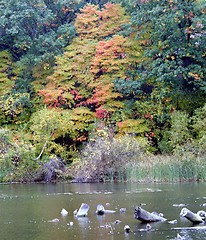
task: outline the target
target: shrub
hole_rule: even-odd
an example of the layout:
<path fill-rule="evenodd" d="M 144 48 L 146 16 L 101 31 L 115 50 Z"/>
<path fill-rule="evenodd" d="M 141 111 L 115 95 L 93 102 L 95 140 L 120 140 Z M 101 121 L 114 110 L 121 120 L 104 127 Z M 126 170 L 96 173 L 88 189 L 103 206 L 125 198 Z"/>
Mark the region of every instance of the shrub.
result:
<path fill-rule="evenodd" d="M 56 181 L 65 177 L 65 171 L 66 169 L 64 161 L 60 158 L 56 157 L 52 158 L 50 158 L 49 161 L 42 164 L 39 170 L 36 175 L 35 181 L 51 182 L 52 182 Z"/>
<path fill-rule="evenodd" d="M 109 136 L 105 130 L 99 130 L 96 135 L 94 139 L 92 139 L 88 142 L 80 153 L 80 158 L 79 162 L 75 168 L 76 170 L 75 181 L 83 182 L 85 181 L 100 182 L 122 180 L 126 180 L 126 173 L 127 165 L 131 162 L 136 160 L 141 159 L 143 152 L 143 148 L 134 136 L 126 135 L 120 138 L 114 138 Z"/>
<path fill-rule="evenodd" d="M 194 134 L 196 138 L 195 140 L 195 144 L 198 148 L 199 149 L 199 153 L 203 153 L 204 154 L 206 146 L 206 105 L 205 103 L 204 107 L 197 109 L 196 110 L 194 115 L 192 119 L 192 129 Z"/>
<path fill-rule="evenodd" d="M 9 181 L 29 181 L 33 180 L 33 172 L 39 167 L 38 163 L 34 160 L 35 156 L 34 155 L 34 151 L 31 145 L 22 138 L 16 139 L 14 138 L 17 137 L 14 133 L 7 129 L 0 129 L 0 181 L 8 182 Z"/>

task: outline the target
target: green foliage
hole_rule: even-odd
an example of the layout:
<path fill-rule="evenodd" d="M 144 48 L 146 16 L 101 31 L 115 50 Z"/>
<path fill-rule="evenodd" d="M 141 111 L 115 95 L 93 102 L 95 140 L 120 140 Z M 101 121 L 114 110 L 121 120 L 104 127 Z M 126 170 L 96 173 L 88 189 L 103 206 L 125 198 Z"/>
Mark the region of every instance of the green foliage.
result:
<path fill-rule="evenodd" d="M 15 160 L 18 159 L 17 148 L 18 147 L 11 143 L 11 134 L 8 130 L 4 129 L 0 129 L 0 169 L 0 182 L 4 181 L 5 176 L 12 174 L 12 173 L 15 168 L 14 163 L 15 165 Z"/>
<path fill-rule="evenodd" d="M 192 120 L 193 120 L 193 128 L 196 133 L 197 137 L 200 138 L 204 136 L 205 135 L 206 127 L 206 106 L 205 104 L 202 108 L 196 109 L 195 114 Z"/>
<path fill-rule="evenodd" d="M 54 110 L 42 109 L 32 114 L 30 121 L 31 127 L 30 125 L 30 130 L 32 134 L 31 139 L 36 150 L 36 157 L 40 156 L 41 158 L 41 152 L 43 150 L 42 154 L 48 156 L 52 156 L 52 152 L 55 156 L 55 154 L 59 154 L 59 152 L 57 153 L 58 148 L 62 153 L 62 155 L 64 155 L 66 149 L 62 146 L 57 147 L 54 141 L 57 137 L 61 136 L 61 134 L 66 134 L 68 131 L 69 123 L 69 119 L 66 123 L 66 118 L 61 118 L 61 113 Z M 66 113 L 68 117 L 70 116 L 69 112 Z"/>
<path fill-rule="evenodd" d="M 205 104 L 202 108 L 196 109 L 195 113 L 192 119 L 192 126 L 193 134 L 195 134 L 195 143 L 197 147 L 198 145 L 199 152 L 205 153 L 206 141 L 206 106 Z"/>
<path fill-rule="evenodd" d="M 145 62 L 141 76 L 142 81 L 154 79 L 154 83 L 156 87 L 164 88 L 169 87 L 170 90 L 167 95 L 171 92 L 182 91 L 186 89 L 193 91 L 199 89 L 204 86 L 205 82 L 204 76 L 205 74 L 205 40 L 205 29 L 204 4 L 198 4 L 198 1 L 146 1 L 143 3 L 139 4 L 139 11 L 134 11 L 132 19 L 133 23 L 139 27 L 141 27 L 141 32 L 137 32 L 137 38 L 141 38 L 143 34 L 149 33 L 149 48 L 147 45 L 145 49 L 145 54 L 149 57 L 149 61 Z"/>
<path fill-rule="evenodd" d="M 57 111 L 54 109 L 43 109 L 36 112 L 31 116 L 30 123 L 30 130 L 32 134 L 31 139 L 36 149 L 36 153 L 38 157 L 42 150 L 44 150 L 43 154 L 47 156 L 51 156 L 56 155 L 60 156 L 68 161 L 69 156 L 72 157 L 74 148 L 76 143 L 86 140 L 89 129 L 93 120 L 93 114 L 87 109 L 82 107 L 74 110 L 69 110 Z"/>
<path fill-rule="evenodd" d="M 75 14 L 72 8 L 79 5 L 75 2 L 71 1 L 67 4 L 64 0 L 56 1 L 36 0 L 32 1 L 27 0 L 23 3 L 19 0 L 2 1 L 0 7 L 1 21 L 0 28 L 2 33 L 2 37 L 0 43 L 0 47 L 9 48 L 17 58 L 26 53 L 34 64 L 40 58 L 51 58 L 52 54 L 56 54 L 71 40 L 74 35 L 74 30 L 72 26 L 72 21 L 74 20 Z"/>
<path fill-rule="evenodd" d="M 20 128 L 17 135 L 15 136 L 10 130 L 1 128 L 3 129 L 0 129 L 0 150 L 1 148 L 0 155 L 0 181 L 26 181 L 33 180 L 33 176 L 32 173 L 38 168 L 38 164 L 34 159 L 34 153 L 33 149 L 31 145 L 28 141 L 25 141 L 24 137 L 21 133 Z"/>
<path fill-rule="evenodd" d="M 186 112 L 178 111 L 174 112 L 171 117 L 171 128 L 165 131 L 163 138 L 159 144 L 159 146 L 162 152 L 171 152 L 172 150 L 175 152 L 188 151 L 192 154 L 197 155 L 204 155 L 206 143 L 205 134 L 206 129 L 205 118 L 205 106 L 195 110 L 194 116 L 190 117 Z"/>
<path fill-rule="evenodd" d="M 176 111 L 178 112 L 174 112 L 171 117 L 171 127 L 169 131 L 169 141 L 173 148 L 177 147 L 182 146 L 186 143 L 191 139 L 190 130 L 189 132 L 190 119 L 187 113 L 182 112 L 180 111 Z"/>
<path fill-rule="evenodd" d="M 46 85 L 47 81 L 46 78 L 53 73 L 53 61 L 45 61 L 40 64 L 39 64 L 32 68 L 32 76 L 34 80 L 32 83 L 35 94 L 36 92 L 37 94 L 42 87 L 42 86 Z"/>
<path fill-rule="evenodd" d="M 73 123 L 72 132 L 73 130 L 73 138 L 78 139 L 81 141 L 84 140 L 86 140 L 87 132 L 88 131 L 93 129 L 92 125 L 94 121 L 94 115 L 88 108 L 84 107 L 79 107 L 77 108 L 72 110 L 71 119 L 71 120 Z"/>
<path fill-rule="evenodd" d="M 5 95 L 1 97 L 0 98 L 0 121 L 2 124 L 6 124 L 11 123 L 20 124 L 26 121 L 28 121 L 31 113 L 32 104 L 30 100 L 30 95 L 27 93 L 16 93 L 18 94 L 9 95 Z"/>
<path fill-rule="evenodd" d="M 140 140 L 138 141 L 144 142 L 146 141 L 146 137 L 145 137 L 148 132 L 150 132 L 150 130 L 145 121 L 146 120 L 140 119 L 128 119 L 126 120 L 118 123 L 118 133 L 121 135 L 130 134 L 134 134 Z"/>
<path fill-rule="evenodd" d="M 14 85 L 14 81 L 16 77 L 16 70 L 14 64 L 12 60 L 11 54 L 6 50 L 0 52 L 0 94 L 1 96 L 6 94 L 11 90 Z"/>
<path fill-rule="evenodd" d="M 205 96 L 204 92 L 200 91 L 194 92 L 187 92 L 189 91 L 176 94 L 175 96 L 176 97 L 172 99 L 172 103 L 173 105 L 177 110 L 186 111 L 190 116 L 194 114 L 195 109 L 199 108 L 203 106 L 204 106 L 205 102 Z"/>
<path fill-rule="evenodd" d="M 170 117 L 175 109 L 185 111 L 192 115 L 195 109 L 203 105 L 205 101 L 205 93 L 202 92 L 205 81 L 205 43 L 204 39 L 205 31 L 205 6 L 197 1 L 140 1 L 138 2 L 131 1 L 124 3 L 130 10 L 134 3 L 136 7 L 132 13 L 132 20 L 131 31 L 136 33 L 137 40 L 136 45 L 140 44 L 143 56 L 140 55 L 136 64 L 131 64 L 128 70 L 126 79 L 116 79 L 114 82 L 116 90 L 123 94 L 123 96 L 130 104 L 133 115 L 142 118 L 146 117 L 150 127 L 149 137 L 156 149 L 161 148 L 171 152 L 171 147 L 168 141 L 167 130 L 171 126 Z"/>

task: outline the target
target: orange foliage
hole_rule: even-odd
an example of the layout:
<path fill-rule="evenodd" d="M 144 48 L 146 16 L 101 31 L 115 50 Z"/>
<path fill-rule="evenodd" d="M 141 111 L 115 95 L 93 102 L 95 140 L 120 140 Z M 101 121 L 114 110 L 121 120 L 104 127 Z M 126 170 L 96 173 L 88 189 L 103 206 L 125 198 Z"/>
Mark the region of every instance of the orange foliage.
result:
<path fill-rule="evenodd" d="M 127 56 L 124 50 L 124 43 L 125 43 L 127 39 L 121 36 L 114 36 L 113 38 L 107 41 L 100 41 L 97 46 L 96 49 L 96 54 L 92 62 L 92 66 L 91 70 L 93 74 L 97 75 L 101 73 L 101 76 L 104 72 L 109 73 L 114 73 L 119 74 L 122 67 L 126 64 L 128 64 Z M 118 76 L 121 77 L 123 76 Z"/>
<path fill-rule="evenodd" d="M 86 5 L 82 10 L 81 8 L 81 13 L 77 15 L 77 18 L 75 24 L 79 37 L 84 39 L 87 38 L 91 39 L 91 38 L 100 40 L 117 32 L 121 29 L 123 24 L 128 23 L 129 19 L 124 10 L 121 6 L 120 4 L 116 4 L 108 3 L 106 4 L 105 4 L 103 9 L 100 11 L 96 5 L 92 5 L 90 4 Z"/>
<path fill-rule="evenodd" d="M 92 65 L 91 70 L 94 76 L 94 80 L 92 84 L 95 89 L 94 89 L 92 97 L 87 100 L 87 104 L 92 105 L 96 107 L 109 103 L 111 107 L 117 99 L 122 95 L 114 91 L 114 86 L 112 82 L 116 77 L 125 78 L 125 70 L 129 64 L 129 58 L 128 60 L 124 47 L 125 42 L 126 43 L 127 39 L 121 36 L 116 35 L 112 38 L 106 41 L 100 41 L 96 48 L 96 53 L 92 61 Z"/>
<path fill-rule="evenodd" d="M 114 91 L 114 86 L 112 82 L 116 77 L 122 78 L 126 78 L 125 72 L 131 62 L 131 60 L 127 53 L 130 46 L 128 39 L 118 35 L 118 31 L 122 29 L 122 25 L 128 22 L 128 17 L 120 4 L 107 3 L 100 11 L 97 6 L 89 4 L 85 6 L 77 16 L 75 25 L 78 35 L 66 49 L 63 55 L 56 58 L 56 66 L 52 75 L 47 78 L 48 83 L 45 90 L 40 90 L 40 95 L 45 96 L 44 103 L 52 107 L 59 107 L 62 105 L 73 108 L 81 106 L 89 106 L 94 111 L 96 111 L 96 117 L 102 118 L 109 113 L 113 112 L 121 107 L 119 101 L 121 94 Z"/>
<path fill-rule="evenodd" d="M 145 136 L 150 130 L 145 123 L 146 122 L 142 119 L 128 119 L 126 120 L 118 123 L 119 133 L 122 134 L 134 133 L 139 136 Z"/>
<path fill-rule="evenodd" d="M 100 15 L 101 23 L 99 27 L 99 31 L 104 35 L 102 36 L 109 36 L 112 34 L 121 30 L 123 25 L 129 22 L 129 19 L 127 15 L 125 15 L 125 11 L 121 6 L 120 4 L 113 4 L 109 2 L 104 5 L 104 9 L 100 12 Z"/>
<path fill-rule="evenodd" d="M 152 113 L 145 113 L 144 116 L 146 119 L 152 120 L 153 118 L 151 114 Z"/>
<path fill-rule="evenodd" d="M 98 28 L 100 20 L 100 15 L 99 17 L 100 11 L 98 10 L 98 6 L 88 4 L 88 5 L 81 9 L 81 13 L 77 15 L 75 26 L 80 37 L 85 39 L 86 38 L 94 38 L 98 36 L 99 35 L 99 31 Z"/>
<path fill-rule="evenodd" d="M 66 101 L 65 100 L 62 95 L 63 93 L 62 89 L 46 89 L 44 90 L 40 90 L 39 93 L 40 96 L 44 96 L 44 100 L 43 102 L 47 105 L 51 107 L 55 107 L 55 108 L 60 106 L 64 104 L 65 104 Z"/>
<path fill-rule="evenodd" d="M 111 90 L 113 90 L 113 85 L 112 83 L 109 83 L 105 84 L 100 84 L 95 88 L 93 96 L 86 101 L 86 102 L 88 105 L 92 105 L 96 107 L 100 107 L 98 106 L 102 105 L 111 100 L 115 100 L 117 98 L 121 96 L 121 94 L 117 93 Z"/>

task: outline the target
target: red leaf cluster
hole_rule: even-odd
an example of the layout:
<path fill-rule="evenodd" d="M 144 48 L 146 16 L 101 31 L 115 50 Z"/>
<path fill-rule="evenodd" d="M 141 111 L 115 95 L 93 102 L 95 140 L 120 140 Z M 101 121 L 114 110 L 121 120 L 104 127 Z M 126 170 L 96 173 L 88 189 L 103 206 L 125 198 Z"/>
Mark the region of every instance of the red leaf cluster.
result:
<path fill-rule="evenodd" d="M 109 112 L 107 110 L 103 109 L 96 109 L 95 116 L 96 118 L 101 119 L 109 118 Z"/>

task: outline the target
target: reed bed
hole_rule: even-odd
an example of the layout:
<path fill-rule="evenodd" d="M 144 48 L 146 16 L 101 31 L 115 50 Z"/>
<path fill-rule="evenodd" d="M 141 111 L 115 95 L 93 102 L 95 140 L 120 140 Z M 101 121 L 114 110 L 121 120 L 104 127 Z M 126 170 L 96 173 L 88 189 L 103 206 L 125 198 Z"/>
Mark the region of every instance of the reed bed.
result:
<path fill-rule="evenodd" d="M 163 156 L 152 156 L 148 159 L 147 157 L 141 161 L 137 161 L 127 165 L 126 173 L 127 177 L 127 181 L 136 182 L 173 182 L 194 181 L 206 181 L 206 159 L 198 158 L 195 159 L 191 158 L 183 159 L 185 158 L 179 158 L 176 156 Z"/>

